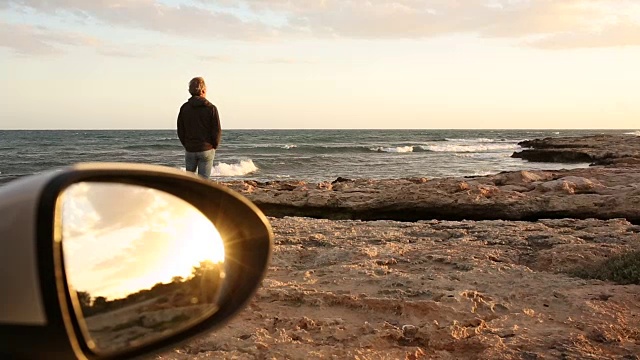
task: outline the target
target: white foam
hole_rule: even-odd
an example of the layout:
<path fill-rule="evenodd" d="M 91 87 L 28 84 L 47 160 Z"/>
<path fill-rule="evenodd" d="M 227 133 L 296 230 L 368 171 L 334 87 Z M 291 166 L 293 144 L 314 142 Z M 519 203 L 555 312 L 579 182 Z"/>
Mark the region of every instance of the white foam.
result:
<path fill-rule="evenodd" d="M 218 165 L 213 168 L 211 175 L 214 176 L 219 176 L 223 177 L 228 176 L 240 176 L 248 174 L 257 171 L 258 169 L 251 159 L 246 159 L 248 160 L 243 160 L 238 163 L 234 164 L 219 163 Z"/>
<path fill-rule="evenodd" d="M 492 175 L 496 174 L 496 171 L 478 171 L 470 175 L 473 176 L 485 176 Z"/>
<path fill-rule="evenodd" d="M 379 147 L 371 148 L 370 150 L 378 152 L 399 153 L 406 153 L 413 152 L 414 148 L 411 146 L 406 146 L 402 147 Z"/>
<path fill-rule="evenodd" d="M 282 146 L 282 149 L 286 149 L 289 150 L 287 149 L 297 148 L 297 145 L 286 145 Z"/>
<path fill-rule="evenodd" d="M 445 145 L 433 145 L 419 146 L 424 150 L 436 152 L 479 152 L 490 151 L 511 150 L 518 149 L 521 147 L 516 144 L 497 144 L 475 145 L 462 145 L 449 144 Z"/>
<path fill-rule="evenodd" d="M 640 136 L 640 131 L 634 131 L 636 132 L 632 132 L 624 133 L 627 135 L 631 135 Z"/>

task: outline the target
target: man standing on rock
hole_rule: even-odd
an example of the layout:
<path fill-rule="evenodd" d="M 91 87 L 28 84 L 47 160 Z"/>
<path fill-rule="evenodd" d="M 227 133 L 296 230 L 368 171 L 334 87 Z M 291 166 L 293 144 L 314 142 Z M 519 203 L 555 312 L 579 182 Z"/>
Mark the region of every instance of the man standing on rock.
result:
<path fill-rule="evenodd" d="M 221 140 L 221 129 L 218 111 L 216 107 L 206 99 L 207 89 L 203 77 L 195 77 L 189 83 L 189 92 L 192 96 L 188 101 L 181 106 L 177 121 L 177 130 L 178 136 L 185 150 L 185 165 L 187 171 L 193 172 L 197 171 L 200 176 L 209 179 L 212 170 L 215 153 Z"/>

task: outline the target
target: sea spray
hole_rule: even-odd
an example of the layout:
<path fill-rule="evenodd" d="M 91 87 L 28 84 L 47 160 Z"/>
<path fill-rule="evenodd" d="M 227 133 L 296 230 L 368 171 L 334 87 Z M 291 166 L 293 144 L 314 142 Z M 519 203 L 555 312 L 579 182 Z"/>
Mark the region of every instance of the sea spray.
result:
<path fill-rule="evenodd" d="M 237 176 L 241 176 L 249 174 L 254 172 L 258 170 L 257 166 L 253 162 L 250 158 L 246 160 L 242 160 L 238 163 L 234 164 L 220 163 L 213 168 L 211 175 L 218 177 Z"/>

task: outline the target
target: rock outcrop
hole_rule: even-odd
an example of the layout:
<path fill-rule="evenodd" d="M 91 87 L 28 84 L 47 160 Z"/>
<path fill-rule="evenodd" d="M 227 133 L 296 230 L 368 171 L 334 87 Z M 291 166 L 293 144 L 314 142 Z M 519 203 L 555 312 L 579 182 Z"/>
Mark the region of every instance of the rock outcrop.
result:
<path fill-rule="evenodd" d="M 383 220 L 417 221 L 422 220 L 534 220 L 548 218 L 602 219 L 623 218 L 640 225 L 640 166 L 616 166 L 552 171 L 529 171 L 507 172 L 489 176 L 468 178 L 444 178 L 431 180 L 424 178 L 377 180 L 359 179 L 353 180 L 341 179 L 332 183 L 307 183 L 303 181 L 284 181 L 261 183 L 250 181 L 224 183 L 249 198 L 269 216 L 279 217 L 294 216 L 333 219 Z"/>
<path fill-rule="evenodd" d="M 512 157 L 538 162 L 581 163 L 590 163 L 601 165 L 620 163 L 640 164 L 640 136 L 628 135 L 596 135 L 580 137 L 562 137 L 538 139 L 520 142 L 519 145 L 528 149 L 514 153 Z"/>
<path fill-rule="evenodd" d="M 237 318 L 218 330 L 157 356 L 161 360 L 222 359 L 468 359 L 473 360 L 556 359 L 636 359 L 640 351 L 640 285 L 622 285 L 567 276 L 573 269 L 602 262 L 616 255 L 640 248 L 640 227 L 623 220 L 545 220 L 536 222 L 484 221 L 429 221 L 417 223 L 337 221 L 296 218 L 272 219 L 276 245 L 269 272 L 254 300 Z"/>

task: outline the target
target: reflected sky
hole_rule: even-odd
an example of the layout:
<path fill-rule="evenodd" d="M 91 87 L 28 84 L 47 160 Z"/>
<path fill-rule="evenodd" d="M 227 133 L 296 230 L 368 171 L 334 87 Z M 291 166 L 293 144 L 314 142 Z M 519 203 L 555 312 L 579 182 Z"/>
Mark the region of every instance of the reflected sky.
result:
<path fill-rule="evenodd" d="M 223 242 L 215 226 L 197 209 L 182 199 L 161 191 L 134 185 L 111 183 L 93 183 L 86 182 L 74 184 L 64 191 L 62 203 L 62 240 L 66 272 L 71 286 L 76 290 L 89 292 L 93 297 L 102 296 L 112 299 L 123 297 L 143 289 L 147 289 L 158 283 L 168 283 L 175 277 L 189 278 L 193 267 L 204 261 L 223 262 L 225 258 Z"/>

